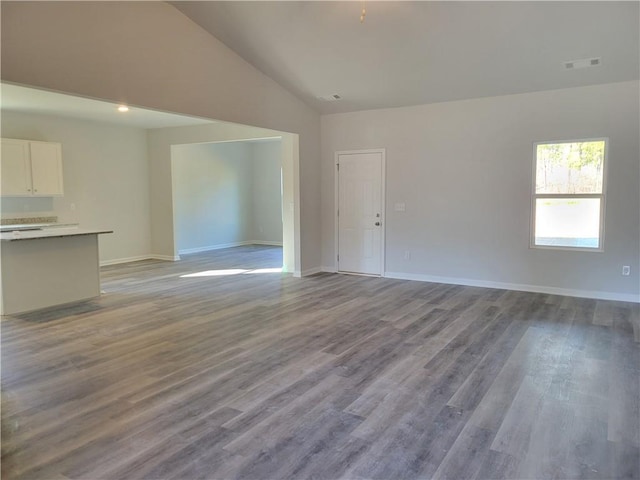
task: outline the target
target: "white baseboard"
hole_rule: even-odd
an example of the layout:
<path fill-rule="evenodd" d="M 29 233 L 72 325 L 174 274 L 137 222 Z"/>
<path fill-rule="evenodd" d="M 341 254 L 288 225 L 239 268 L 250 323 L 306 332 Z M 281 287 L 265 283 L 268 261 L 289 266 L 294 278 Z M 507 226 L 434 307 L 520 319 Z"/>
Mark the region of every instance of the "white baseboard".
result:
<path fill-rule="evenodd" d="M 177 261 L 181 260 L 179 255 L 174 256 L 160 255 L 153 255 L 153 254 L 148 257 L 151 259 L 161 260 L 168 261 Z"/>
<path fill-rule="evenodd" d="M 196 248 L 179 250 L 179 255 L 174 256 L 150 254 L 137 256 L 100 261 L 100 266 L 104 266 L 120 264 L 152 259 L 167 261 L 180 261 L 180 254 L 189 254 L 239 246 L 254 245 L 282 246 L 282 242 L 257 241 L 249 241 L 237 242 L 200 247 Z"/>
<path fill-rule="evenodd" d="M 628 294 L 623 294 L 612 292 L 581 290 L 535 285 L 517 284 L 471 279 L 457 278 L 436 276 L 398 272 L 385 272 L 383 276 L 388 278 L 450 284 L 520 291 L 586 298 L 621 301 L 627 302 L 640 303 L 640 295 Z"/>
<path fill-rule="evenodd" d="M 177 252 L 180 254 L 189 254 L 215 250 L 234 247 L 248 245 L 252 243 L 247 241 L 243 241 L 241 242 L 234 242 L 221 244 L 211 245 L 200 247 L 185 249 L 181 249 Z"/>
<path fill-rule="evenodd" d="M 212 245 L 187 249 L 181 249 L 177 252 L 180 254 L 189 254 L 215 250 L 234 247 L 250 245 L 259 245 L 278 246 L 282 246 L 282 242 L 275 242 L 255 240 L 251 240 L 249 241 L 243 241 Z"/>
<path fill-rule="evenodd" d="M 145 255 L 130 257 L 121 258 L 108 260 L 100 261 L 99 266 L 106 266 L 120 264 L 152 259 L 157 260 L 172 261 L 176 261 L 180 260 L 180 256 L 172 256 L 156 255 L 148 254 L 150 255 Z"/>
<path fill-rule="evenodd" d="M 164 260 L 166 259 L 161 259 L 156 256 L 152 255 L 137 255 L 139 256 L 131 257 L 119 258 L 115 258 L 111 260 L 100 260 L 100 267 L 105 267 L 108 265 L 118 265 L 122 263 L 138 262 L 142 260 L 152 260 L 156 259 L 160 260 Z"/>
<path fill-rule="evenodd" d="M 304 270 L 301 272 L 301 276 L 309 276 L 318 273 L 319 273 L 323 270 L 319 267 L 315 267 L 310 269 Z"/>

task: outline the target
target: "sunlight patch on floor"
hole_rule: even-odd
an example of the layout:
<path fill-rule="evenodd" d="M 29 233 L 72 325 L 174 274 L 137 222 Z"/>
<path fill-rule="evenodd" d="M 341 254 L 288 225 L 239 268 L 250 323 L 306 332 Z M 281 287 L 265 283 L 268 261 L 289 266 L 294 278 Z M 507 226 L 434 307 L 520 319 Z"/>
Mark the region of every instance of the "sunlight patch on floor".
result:
<path fill-rule="evenodd" d="M 214 270 L 210 270 L 199 272 L 182 275 L 181 274 L 180 278 L 193 278 L 202 277 L 225 276 L 243 274 L 252 274 L 275 273 L 282 273 L 282 267 L 277 267 L 275 268 L 246 269 L 232 269 Z"/>

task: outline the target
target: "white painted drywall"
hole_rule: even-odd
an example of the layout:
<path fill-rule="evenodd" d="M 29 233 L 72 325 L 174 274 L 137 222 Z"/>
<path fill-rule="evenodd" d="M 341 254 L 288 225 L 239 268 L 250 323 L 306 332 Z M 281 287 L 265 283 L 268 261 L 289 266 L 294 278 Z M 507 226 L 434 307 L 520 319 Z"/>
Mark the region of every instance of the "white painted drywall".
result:
<path fill-rule="evenodd" d="M 252 226 L 252 239 L 260 243 L 275 244 L 282 244 L 283 236 L 281 183 L 281 169 L 282 149 L 280 141 L 270 141 L 266 142 L 257 142 L 248 144 L 251 150 L 252 170 L 253 219 Z"/>
<path fill-rule="evenodd" d="M 638 299 L 640 279 L 640 210 L 639 85 L 638 81 L 401 108 L 322 116 L 322 160 L 323 264 L 326 269 L 334 268 L 334 151 L 386 147 L 386 271 L 388 275 L 410 278 L 443 280 L 460 283 L 517 287 L 630 300 Z M 608 136 L 609 146 L 604 248 L 604 253 L 529 249 L 533 146 L 536 141 L 577 139 Z M 621 265 L 631 265 L 632 276 L 621 277 Z M 406 212 L 395 212 L 395 203 L 406 203 Z M 404 259 L 405 250 L 410 252 L 410 259 Z"/>
<path fill-rule="evenodd" d="M 9 218 L 44 215 L 56 215 L 61 223 L 77 223 L 86 228 L 105 228 L 113 230 L 114 234 L 100 235 L 100 261 L 107 262 L 148 257 L 150 250 L 150 234 L 149 175 L 146 130 L 54 116 L 29 114 L 3 111 L 1 121 L 3 137 L 58 142 L 62 144 L 64 184 L 64 197 L 18 198 L 5 197 L 1 199 L 2 216 Z"/>
<path fill-rule="evenodd" d="M 246 242 L 251 237 L 253 200 L 252 193 L 252 167 L 249 147 L 241 143 L 221 143 L 214 144 L 179 145 L 173 148 L 173 174 L 175 217 L 176 241 L 179 252 L 190 252 Z"/>
<path fill-rule="evenodd" d="M 287 217 L 299 219 L 301 225 L 290 231 L 295 245 L 296 271 L 310 271 L 320 266 L 320 117 L 318 113 L 241 58 L 170 5 L 162 2 L 2 2 L 2 79 L 6 81 L 133 105 L 262 127 L 297 134 L 283 140 L 283 156 L 297 156 L 290 172 L 285 164 L 285 197 L 287 185 L 291 185 L 292 212 L 285 211 L 285 233 L 287 228 Z M 152 252 L 168 258 L 174 250 L 173 223 L 169 159 L 158 161 L 152 154 L 150 165 L 150 184 Z"/>
<path fill-rule="evenodd" d="M 175 215 L 176 242 L 179 254 L 213 249 L 237 244 L 256 243 L 282 243 L 282 208 L 280 178 L 281 151 L 280 140 L 265 142 L 229 142 L 173 146 L 172 163 Z"/>

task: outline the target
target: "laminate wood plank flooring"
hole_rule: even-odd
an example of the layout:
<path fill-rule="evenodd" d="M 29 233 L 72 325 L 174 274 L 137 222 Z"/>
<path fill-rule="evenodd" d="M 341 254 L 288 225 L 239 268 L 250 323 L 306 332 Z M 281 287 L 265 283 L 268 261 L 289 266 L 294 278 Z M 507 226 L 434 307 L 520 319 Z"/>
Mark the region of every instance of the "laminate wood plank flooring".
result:
<path fill-rule="evenodd" d="M 180 262 L 142 261 L 102 268 L 104 295 L 93 301 L 2 318 L 2 478 L 7 480 L 146 479 L 590 479 L 640 479 L 640 305 L 533 293 L 324 273 L 300 279 L 276 271 L 283 259 L 280 247 L 246 246 L 185 256 Z"/>

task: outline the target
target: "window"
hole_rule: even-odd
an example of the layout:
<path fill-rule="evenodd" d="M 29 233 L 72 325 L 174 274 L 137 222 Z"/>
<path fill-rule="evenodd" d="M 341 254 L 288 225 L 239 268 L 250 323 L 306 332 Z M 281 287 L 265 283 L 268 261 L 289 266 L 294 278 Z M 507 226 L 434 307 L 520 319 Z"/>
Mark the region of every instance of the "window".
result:
<path fill-rule="evenodd" d="M 604 223 L 605 178 L 604 171 L 608 139 L 590 139 L 585 140 L 549 143 L 535 143 L 534 180 L 532 206 L 532 247 L 571 249 L 602 251 Z"/>

